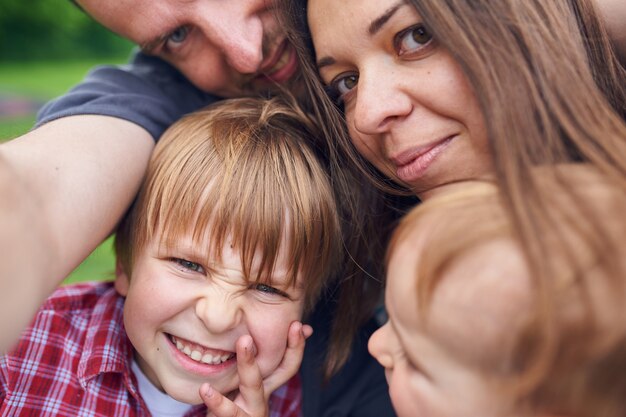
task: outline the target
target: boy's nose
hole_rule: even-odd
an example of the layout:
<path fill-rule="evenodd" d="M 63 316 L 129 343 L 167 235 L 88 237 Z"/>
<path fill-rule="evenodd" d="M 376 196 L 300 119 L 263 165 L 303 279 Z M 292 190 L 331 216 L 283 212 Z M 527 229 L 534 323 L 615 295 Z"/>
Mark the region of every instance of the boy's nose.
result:
<path fill-rule="evenodd" d="M 241 301 L 228 296 L 227 294 L 217 293 L 210 293 L 200 297 L 196 303 L 196 314 L 210 332 L 217 334 L 231 330 L 240 324 L 243 316 L 243 312 L 241 308 Z"/>

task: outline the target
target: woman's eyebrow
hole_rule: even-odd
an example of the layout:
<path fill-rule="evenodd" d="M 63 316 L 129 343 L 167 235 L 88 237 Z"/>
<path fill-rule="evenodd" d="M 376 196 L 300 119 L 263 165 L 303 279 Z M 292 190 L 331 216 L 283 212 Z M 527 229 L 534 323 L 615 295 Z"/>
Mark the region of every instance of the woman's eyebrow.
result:
<path fill-rule="evenodd" d="M 368 30 L 368 34 L 372 36 L 376 34 L 402 6 L 406 5 L 406 0 L 400 0 L 394 5 L 389 8 L 381 15 L 370 23 Z M 333 65 L 336 61 L 331 57 L 322 57 L 316 62 L 318 70 L 323 67 Z"/>
<path fill-rule="evenodd" d="M 332 65 L 336 63 L 335 59 L 334 59 L 330 57 L 324 57 L 317 61 L 317 66 L 318 70 L 322 68 L 323 67 Z"/>
<path fill-rule="evenodd" d="M 402 0 L 397 3 L 388 9 L 380 16 L 372 21 L 367 32 L 371 35 L 375 35 L 387 22 L 395 13 L 399 8 L 406 4 L 404 0 Z"/>

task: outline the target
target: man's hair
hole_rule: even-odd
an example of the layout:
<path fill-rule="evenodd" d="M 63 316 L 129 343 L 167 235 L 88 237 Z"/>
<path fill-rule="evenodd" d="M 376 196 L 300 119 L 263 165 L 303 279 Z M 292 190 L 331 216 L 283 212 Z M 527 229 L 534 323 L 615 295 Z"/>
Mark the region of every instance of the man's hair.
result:
<path fill-rule="evenodd" d="M 298 274 L 304 276 L 305 312 L 311 308 L 327 280 L 337 270 L 342 251 L 340 226 L 333 191 L 321 160 L 311 145 L 317 129 L 311 118 L 296 105 L 293 99 L 277 97 L 269 100 L 246 98 L 223 101 L 183 118 L 167 130 L 157 145 L 149 165 L 145 181 L 133 206 L 118 228 L 115 246 L 117 257 L 126 272 L 131 276 L 133 261 L 152 239 L 159 239 L 160 245 L 171 246 L 183 235 L 191 235 L 195 244 L 209 237 L 210 246 L 206 254 L 207 260 L 219 261 L 224 244 L 231 244 L 241 255 L 244 274 L 250 281 L 267 280 L 275 267 L 280 250 L 286 250 L 289 283 L 293 285 Z"/>
<path fill-rule="evenodd" d="M 560 213 L 547 213 L 556 225 L 541 237 L 549 246 L 565 236 L 571 244 L 566 250 L 552 251 L 552 276 L 539 278 L 531 277 L 530 268 L 510 274 L 508 263 L 510 259 L 500 253 L 482 251 L 481 263 L 487 271 L 499 270 L 501 282 L 513 279 L 523 279 L 528 282 L 529 294 L 517 307 L 506 307 L 519 313 L 507 316 L 518 323 L 501 323 L 498 345 L 493 347 L 495 353 L 480 359 L 471 359 L 471 365 L 499 387 L 501 398 L 510 400 L 514 407 L 526 408 L 533 412 L 553 413 L 581 417 L 619 417 L 626 408 L 626 374 L 622 371 L 626 360 L 626 324 L 623 313 L 626 302 L 626 223 L 623 218 L 626 208 L 626 195 L 617 191 L 612 184 L 590 167 L 565 167 L 582 197 L 589 198 L 592 203 L 587 214 L 600 222 L 617 253 L 610 251 L 610 259 L 592 243 L 571 210 L 564 216 Z M 415 253 L 413 273 L 403 278 L 416 280 L 416 315 L 427 324 L 430 304 L 439 285 L 453 264 L 461 271 L 458 261 L 473 256 L 484 244 L 513 242 L 508 248 L 524 258 L 511 218 L 504 206 L 501 194 L 493 184 L 470 184 L 464 189 L 427 200 L 404 217 L 394 233 L 389 247 L 388 260 L 401 242 L 415 246 L 416 233 L 427 233 L 427 237 L 420 240 L 420 251 Z M 541 179 L 539 189 L 549 199 L 568 199 L 561 185 L 551 180 Z M 467 359 L 469 348 L 457 345 L 455 354 Z M 469 275 L 465 278 L 469 287 L 477 277 Z M 543 169 L 533 173 L 544 179 Z"/>

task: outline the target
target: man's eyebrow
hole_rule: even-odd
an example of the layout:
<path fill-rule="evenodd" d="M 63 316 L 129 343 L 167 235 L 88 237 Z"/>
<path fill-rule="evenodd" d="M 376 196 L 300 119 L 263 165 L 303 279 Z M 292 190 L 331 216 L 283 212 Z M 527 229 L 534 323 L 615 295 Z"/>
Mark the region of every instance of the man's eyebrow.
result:
<path fill-rule="evenodd" d="M 145 42 L 139 44 L 141 51 L 147 54 L 151 54 L 153 50 L 167 40 L 171 33 L 169 30 L 164 33 L 157 36 Z"/>
<path fill-rule="evenodd" d="M 393 6 L 388 9 L 380 16 L 372 21 L 367 32 L 371 35 L 375 35 L 387 22 L 395 13 L 399 8 L 406 4 L 404 0 L 401 0 Z"/>

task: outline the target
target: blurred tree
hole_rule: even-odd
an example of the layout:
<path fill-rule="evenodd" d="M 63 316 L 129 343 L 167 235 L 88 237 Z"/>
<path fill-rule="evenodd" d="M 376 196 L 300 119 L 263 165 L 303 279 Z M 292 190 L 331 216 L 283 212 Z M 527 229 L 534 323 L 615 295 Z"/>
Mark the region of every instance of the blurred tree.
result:
<path fill-rule="evenodd" d="M 13 61 L 92 58 L 99 57 L 126 57 L 131 49 L 131 43 L 108 31 L 90 18 L 69 0 L 1 0 L 0 5 L 0 62 Z"/>

